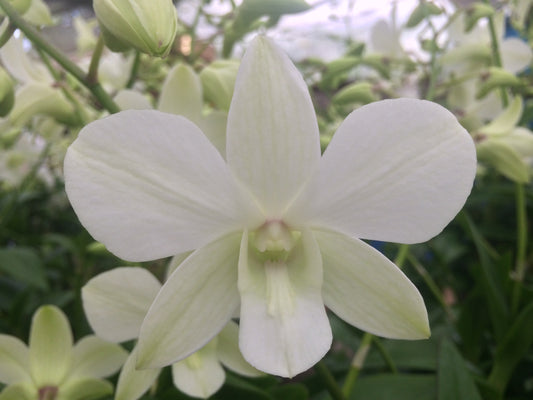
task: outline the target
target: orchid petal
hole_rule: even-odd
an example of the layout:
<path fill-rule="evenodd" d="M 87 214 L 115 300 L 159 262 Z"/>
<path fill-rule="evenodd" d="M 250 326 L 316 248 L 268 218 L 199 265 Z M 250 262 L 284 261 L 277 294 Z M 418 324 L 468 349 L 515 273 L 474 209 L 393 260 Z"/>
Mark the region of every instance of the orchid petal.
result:
<path fill-rule="evenodd" d="M 190 66 L 183 64 L 176 64 L 169 72 L 162 87 L 157 108 L 161 111 L 183 116 L 196 123 L 200 117 L 203 105 L 202 94 L 202 85 L 199 77 Z"/>
<path fill-rule="evenodd" d="M 58 393 L 57 400 L 91 400 L 100 398 L 113 393 L 113 386 L 110 382 L 100 379 L 91 379 L 82 379 L 69 381 L 62 385 Z"/>
<path fill-rule="evenodd" d="M 257 198 L 267 215 L 273 217 L 279 217 L 315 168 L 320 158 L 319 136 L 316 117 L 310 95 L 301 75 L 285 53 L 276 45 L 267 38 L 259 36 L 250 45 L 242 60 L 236 81 L 234 93 L 229 112 L 227 130 L 227 157 L 228 163 L 234 173 Z"/>
<path fill-rule="evenodd" d="M 155 369 L 144 369 L 140 370 L 135 368 L 137 356 L 137 350 L 135 348 L 126 361 L 122 369 L 118 380 L 115 397 L 115 400 L 136 400 L 139 398 L 150 388 L 157 378 L 161 370 L 157 368 Z"/>
<path fill-rule="evenodd" d="M 22 341 L 15 337 L 1 334 L 0 337 L 0 382 L 8 385 L 16 382 L 32 380 L 31 379 L 28 372 L 29 370 L 29 355 L 27 346 Z"/>
<path fill-rule="evenodd" d="M 33 380 L 37 387 L 46 386 L 50 385 L 55 386 L 59 384 L 68 373 L 72 364 L 72 347 L 73 341 L 71 329 L 67 318 L 63 312 L 58 308 L 54 306 L 42 306 L 36 312 L 33 317 L 30 333 L 29 344 L 29 366 Z"/>
<path fill-rule="evenodd" d="M 182 117 L 151 110 L 133 110 L 118 113 L 87 125 L 80 133 L 76 141 L 70 146 L 65 159 L 65 185 L 68 196 L 80 220 L 95 239 L 103 243 L 111 252 L 124 259 L 135 261 L 151 260 L 169 256 L 199 247 L 222 235 L 240 228 L 244 222 L 254 221 L 252 202 L 238 186 L 221 156 L 196 126 Z"/>
<path fill-rule="evenodd" d="M 78 341 L 74 347 L 73 354 L 73 367 L 67 379 L 80 378 L 101 378 L 112 375 L 120 369 L 129 355 L 123 348 L 116 344 L 107 342 L 93 335 L 89 335 Z"/>
<path fill-rule="evenodd" d="M 134 90 L 129 89 L 125 89 L 118 92 L 114 99 L 115 103 L 118 105 L 121 110 L 146 110 L 153 109 L 148 98 L 144 95 Z"/>
<path fill-rule="evenodd" d="M 44 65 L 29 58 L 27 52 L 24 51 L 22 38 L 17 38 L 13 36 L 10 40 L 5 43 L 0 50 L 0 58 L 3 65 L 15 79 L 22 83 L 38 82 L 44 84 L 52 84 L 54 80 Z"/>
<path fill-rule="evenodd" d="M 504 69 L 514 74 L 517 74 L 529 67 L 533 59 L 533 53 L 529 45 L 519 38 L 507 38 L 501 42 L 501 55 Z"/>
<path fill-rule="evenodd" d="M 303 231 L 300 240 L 285 262 L 261 262 L 253 256 L 253 250 L 249 254 L 247 234 L 243 235 L 239 260 L 239 291 L 241 296 L 240 335 L 239 345 L 245 359 L 255 368 L 268 373 L 288 377 L 292 377 L 310 368 L 324 356 L 331 346 L 332 336 L 330 325 L 326 314 L 321 292 L 322 284 L 322 264 L 319 249 L 315 240 L 309 231 Z"/>
<path fill-rule="evenodd" d="M 297 227 L 304 222 L 313 226 L 339 231 L 354 237 L 405 243 L 415 243 L 425 241 L 438 234 L 462 208 L 471 189 L 476 169 L 475 147 L 471 138 L 450 112 L 435 103 L 413 99 L 397 99 L 377 102 L 362 107 L 350 114 L 339 128 L 324 155 L 317 176 L 293 205 L 286 219 L 287 223 Z"/>
<path fill-rule="evenodd" d="M 142 322 L 149 308 L 161 287 L 160 283 L 151 273 L 144 269 L 131 267 L 120 267 L 103 273 L 91 279 L 82 289 L 83 306 L 88 320 L 92 328 L 99 337 L 112 342 L 121 342 L 137 338 L 139 333 Z"/>
<path fill-rule="evenodd" d="M 189 396 L 202 398 L 206 399 L 219 390 L 225 380 L 225 373 L 217 357 L 216 346 L 216 338 L 202 348 L 185 359 L 172 365 L 173 382 L 178 389 Z"/>
<path fill-rule="evenodd" d="M 239 250 L 240 232 L 223 237 L 195 251 L 175 270 L 164 285 L 151 306 L 141 328 L 138 346 L 138 368 L 162 367 L 183 359 L 203 346 L 217 334 L 229 320 L 239 305 L 239 297 L 237 287 L 237 269 Z"/>
<path fill-rule="evenodd" d="M 420 339 L 429 337 L 430 333 L 427 312 L 422 298 L 417 289 L 402 272 L 399 268 L 378 251 L 361 241 L 335 232 L 313 231 L 320 248 L 324 265 L 324 279 L 323 292 L 325 304 L 336 314 L 348 323 L 368 332 L 384 337 L 400 339 Z"/>
<path fill-rule="evenodd" d="M 4 388 L 0 394 L 0 400 L 34 400 L 36 395 L 36 390 L 30 382 L 20 382 L 15 384 L 10 385 Z"/>
<path fill-rule="evenodd" d="M 244 359 L 239 348 L 239 327 L 236 322 L 230 321 L 217 336 L 217 350 L 218 358 L 222 363 L 225 366 L 231 370 L 241 375 L 251 377 L 262 376 L 264 374 L 253 367 Z"/>

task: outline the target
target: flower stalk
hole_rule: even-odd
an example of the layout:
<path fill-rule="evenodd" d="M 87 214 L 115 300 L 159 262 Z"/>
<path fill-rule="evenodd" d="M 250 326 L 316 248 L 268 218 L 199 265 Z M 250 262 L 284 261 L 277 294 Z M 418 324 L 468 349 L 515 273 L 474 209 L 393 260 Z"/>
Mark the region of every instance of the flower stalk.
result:
<path fill-rule="evenodd" d="M 83 70 L 74 63 L 59 50 L 43 38 L 30 24 L 26 22 L 6 0 L 0 0 L 0 8 L 4 10 L 5 14 L 9 17 L 11 23 L 22 31 L 29 40 L 37 47 L 46 53 L 89 90 L 96 98 L 102 106 L 104 108 L 111 113 L 115 113 L 121 110 L 98 82 L 91 82 Z"/>

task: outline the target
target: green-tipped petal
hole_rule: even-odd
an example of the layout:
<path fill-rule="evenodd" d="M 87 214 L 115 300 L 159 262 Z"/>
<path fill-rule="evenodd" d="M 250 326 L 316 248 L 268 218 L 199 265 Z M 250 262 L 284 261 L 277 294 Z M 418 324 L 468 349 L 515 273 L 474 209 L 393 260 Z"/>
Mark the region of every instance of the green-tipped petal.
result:
<path fill-rule="evenodd" d="M 172 365 L 173 382 L 179 390 L 190 396 L 206 399 L 219 390 L 223 384 L 225 379 L 225 373 L 218 359 L 216 350 L 217 344 L 216 337 L 202 348 L 185 359 Z"/>
<path fill-rule="evenodd" d="M 162 367 L 183 359 L 205 345 L 209 341 L 225 326 L 239 305 L 239 296 L 237 288 L 237 266 L 241 233 L 227 235 L 195 251 L 173 272 L 155 299 L 143 323 L 138 344 L 138 368 Z"/>
<path fill-rule="evenodd" d="M 37 391 L 35 387 L 29 382 L 21 382 L 16 384 L 10 385 L 4 388 L 0 394 L 0 400 L 36 400 Z"/>
<path fill-rule="evenodd" d="M 91 335 L 83 338 L 75 344 L 73 354 L 73 368 L 68 377 L 69 380 L 78 378 L 102 378 L 112 375 L 120 369 L 128 356 L 128 353 L 120 346 L 116 344 L 107 342 L 95 336 Z"/>
<path fill-rule="evenodd" d="M 29 373 L 29 354 L 27 346 L 22 341 L 15 337 L 6 335 L 0 335 L 0 382 L 8 385 L 14 383 L 24 381 L 31 380 Z"/>
<path fill-rule="evenodd" d="M 521 96 L 516 96 L 509 106 L 499 115 L 495 118 L 488 124 L 479 129 L 479 132 L 488 135 L 499 135 L 506 134 L 510 133 L 513 128 L 517 125 L 520 120 L 523 110 L 523 104 Z"/>
<path fill-rule="evenodd" d="M 46 386 L 56 386 L 61 383 L 72 367 L 72 358 L 73 354 L 72 347 L 73 341 L 71 329 L 66 315 L 56 306 L 41 306 L 36 312 L 33 317 L 30 333 L 29 344 L 29 355 L 30 369 L 33 380 L 37 387 Z"/>
<path fill-rule="evenodd" d="M 146 110 L 153 109 L 148 98 L 144 95 L 136 91 L 129 89 L 124 89 L 119 91 L 115 97 L 114 100 L 121 110 Z"/>
<path fill-rule="evenodd" d="M 217 336 L 217 355 L 222 364 L 231 370 L 243 376 L 254 377 L 264 375 L 263 373 L 250 365 L 243 357 L 239 348 L 239 327 L 235 322 L 230 321 Z"/>
<path fill-rule="evenodd" d="M 75 380 L 69 381 L 64 385 L 61 386 L 58 392 L 58 396 L 56 400 L 89 400 L 98 399 L 105 396 L 113 394 L 113 385 L 107 381 L 99 379 L 81 379 L 79 380 Z"/>
<path fill-rule="evenodd" d="M 115 400 L 136 400 L 139 398 L 150 388 L 157 378 L 161 370 L 159 368 L 149 369 L 135 369 L 137 358 L 137 349 L 135 348 L 126 361 L 121 371 L 118 381 L 115 396 Z"/>
<path fill-rule="evenodd" d="M 97 335 L 106 340 L 113 342 L 121 342 L 137 338 L 139 333 L 142 322 L 149 308 L 161 287 L 160 283 L 151 273 L 144 269 L 131 267 L 120 267 L 103 273 L 90 280 L 82 289 L 83 306 L 90 325 Z"/>
<path fill-rule="evenodd" d="M 417 289 L 401 271 L 400 269 L 378 251 L 361 241 L 336 232 L 315 231 L 314 234 L 318 242 L 324 265 L 324 279 L 323 292 L 325 304 L 337 315 L 350 324 L 368 332 L 385 337 L 399 339 L 421 339 L 429 337 L 430 332 L 427 314 L 423 299 Z"/>
<path fill-rule="evenodd" d="M 285 209 L 317 166 L 320 156 L 319 135 L 316 116 L 308 89 L 301 75 L 285 53 L 270 40 L 259 35 L 250 45 L 242 60 L 237 77 L 234 93 L 228 116 L 226 150 L 228 163 L 233 172 L 250 190 L 255 196 L 267 215 L 272 218 L 281 217 Z"/>
<path fill-rule="evenodd" d="M 198 76 L 190 66 L 180 63 L 173 67 L 169 72 L 162 87 L 157 108 L 161 111 L 183 116 L 195 122 L 200 118 L 203 106 L 201 81 Z"/>

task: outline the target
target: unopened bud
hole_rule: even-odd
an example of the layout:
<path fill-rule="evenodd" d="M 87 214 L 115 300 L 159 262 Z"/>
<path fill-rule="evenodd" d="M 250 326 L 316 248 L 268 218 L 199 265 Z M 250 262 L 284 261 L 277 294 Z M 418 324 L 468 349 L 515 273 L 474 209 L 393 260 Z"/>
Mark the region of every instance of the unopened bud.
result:
<path fill-rule="evenodd" d="M 114 51 L 124 51 L 132 47 L 142 52 L 155 56 L 165 57 L 170 51 L 177 32 L 177 17 L 175 8 L 171 0 L 94 0 L 93 5 L 96 16 L 98 20 L 107 46 Z"/>
<path fill-rule="evenodd" d="M 477 99 L 485 97 L 488 93 L 497 88 L 509 88 L 516 87 L 521 85 L 520 79 L 513 74 L 501 68 L 492 67 L 488 70 L 490 71 L 482 77 L 482 83 L 476 95 Z"/>

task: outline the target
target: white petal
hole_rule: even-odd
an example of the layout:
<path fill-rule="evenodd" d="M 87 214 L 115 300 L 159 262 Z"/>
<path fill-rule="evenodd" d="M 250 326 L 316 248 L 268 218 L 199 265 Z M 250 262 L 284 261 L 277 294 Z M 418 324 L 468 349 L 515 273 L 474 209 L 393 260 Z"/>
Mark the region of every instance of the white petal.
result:
<path fill-rule="evenodd" d="M 263 375 L 264 374 L 250 365 L 243 357 L 239 348 L 239 327 L 235 322 L 230 321 L 217 336 L 217 353 L 218 357 L 223 364 L 225 366 L 231 370 L 243 376 L 254 377 Z"/>
<path fill-rule="evenodd" d="M 155 299 L 143 323 L 138 344 L 138 367 L 143 368 L 161 367 L 183 359 L 209 342 L 228 322 L 239 305 L 239 297 L 237 287 L 237 269 L 240 239 L 242 235 L 240 233 L 227 235 L 195 251 L 173 272 Z"/>
<path fill-rule="evenodd" d="M 368 332 L 384 337 L 400 339 L 420 339 L 429 337 L 430 333 L 426 309 L 422 298 L 417 289 L 402 272 L 400 269 L 374 248 L 357 239 L 353 239 L 339 233 L 320 231 L 313 231 L 320 248 L 324 265 L 324 281 L 323 292 L 325 304 L 336 314 L 350 324 Z"/>
<path fill-rule="evenodd" d="M 29 355 L 27 346 L 19 339 L 12 336 L 1 334 L 0 337 L 0 382 L 8 385 L 14 383 L 22 381 L 31 380 L 29 373 Z"/>
<path fill-rule="evenodd" d="M 508 71 L 515 74 L 520 73 L 530 65 L 533 59 L 533 51 L 527 43 L 518 38 L 507 38 L 501 42 L 501 52 L 503 67 Z"/>
<path fill-rule="evenodd" d="M 196 123 L 200 117 L 203 105 L 202 94 L 202 85 L 199 77 L 190 66 L 183 64 L 176 64 L 169 72 L 162 87 L 157 108 L 161 111 L 183 116 Z"/>
<path fill-rule="evenodd" d="M 243 235 L 239 260 L 239 291 L 241 295 L 240 334 L 239 346 L 245 359 L 254 367 L 268 373 L 288 377 L 294 376 L 310 368 L 324 356 L 331 346 L 332 334 L 322 298 L 322 263 L 317 243 L 310 232 L 304 231 L 299 242 L 291 252 L 286 262 L 274 265 L 263 263 L 253 256 L 253 249 L 248 255 L 248 244 L 247 235 Z"/>
<path fill-rule="evenodd" d="M 135 347 L 134 349 L 126 361 L 122 369 L 118 380 L 115 397 L 115 400 L 136 400 L 139 398 L 150 388 L 157 378 L 161 370 L 157 368 L 155 369 L 147 369 L 139 370 L 135 368 L 137 356 L 137 351 Z"/>
<path fill-rule="evenodd" d="M 30 381 L 25 381 L 6 386 L 0 394 L 0 400 L 33 400 L 36 398 L 37 394 L 36 388 L 34 386 Z"/>
<path fill-rule="evenodd" d="M 206 399 L 219 390 L 223 384 L 225 379 L 225 373 L 217 357 L 216 348 L 217 346 L 215 338 L 205 346 L 185 359 L 172 365 L 173 380 L 176 387 L 187 395 Z"/>
<path fill-rule="evenodd" d="M 259 36 L 250 45 L 243 59 L 237 76 L 234 93 L 229 112 L 227 130 L 227 157 L 228 163 L 235 174 L 249 188 L 264 208 L 266 214 L 272 217 L 280 217 L 288 204 L 294 197 L 317 164 L 320 156 L 319 135 L 315 113 L 307 87 L 300 74 L 284 52 L 267 38 Z"/>
<path fill-rule="evenodd" d="M 88 320 L 95 333 L 103 339 L 113 342 L 121 342 L 137 338 L 139 334 L 142 322 L 149 308 L 161 287 L 159 281 L 149 272 L 143 268 L 125 267 L 120 267 L 100 274 L 89 281 L 82 290 L 83 307 Z"/>
<path fill-rule="evenodd" d="M 39 308 L 33 316 L 29 340 L 29 364 L 32 377 L 34 382 L 37 387 L 44 385 L 59 385 L 70 369 L 72 365 L 72 343 L 73 341 L 71 329 L 66 315 L 58 308 L 54 306 L 47 305 Z"/>
<path fill-rule="evenodd" d="M 397 99 L 377 102 L 362 107 L 350 114 L 339 128 L 324 155 L 317 176 L 293 205 L 285 222 L 294 226 L 305 224 L 343 232 L 354 237 L 406 243 L 414 243 L 425 241 L 438 234 L 461 209 L 471 189 L 476 169 L 476 157 L 473 141 L 451 113 L 435 103 L 413 99 Z"/>
<path fill-rule="evenodd" d="M 196 248 L 226 233 L 234 231 L 248 221 L 251 203 L 240 190 L 221 156 L 196 126 L 182 117 L 151 110 L 133 110 L 122 112 L 89 124 L 81 131 L 77 140 L 70 146 L 65 159 L 65 185 L 68 196 L 80 220 L 95 239 L 104 243 L 111 252 L 124 259 L 136 261 L 152 260 L 176 254 Z"/>
<path fill-rule="evenodd" d="M 68 379 L 97 378 L 102 378 L 112 375 L 120 369 L 129 355 L 123 348 L 116 344 L 107 342 L 93 335 L 89 335 L 78 341 L 74 347 L 73 356 L 73 368 L 69 374 Z"/>

